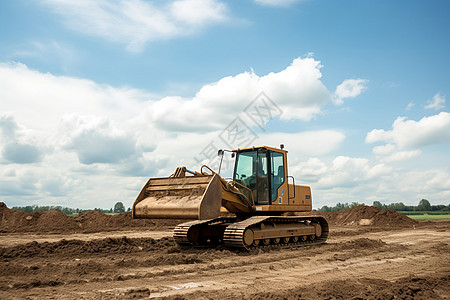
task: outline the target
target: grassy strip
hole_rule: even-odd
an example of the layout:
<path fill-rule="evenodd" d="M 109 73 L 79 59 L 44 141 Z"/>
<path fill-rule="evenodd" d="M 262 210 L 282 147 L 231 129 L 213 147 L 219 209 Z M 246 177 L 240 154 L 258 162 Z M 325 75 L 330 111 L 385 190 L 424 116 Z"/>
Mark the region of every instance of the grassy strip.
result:
<path fill-rule="evenodd" d="M 426 214 L 431 215 L 450 215 L 450 212 L 448 211 L 396 211 L 398 212 L 405 215 L 422 215 Z"/>
<path fill-rule="evenodd" d="M 424 214 L 420 215 L 406 215 L 412 219 L 450 219 L 450 215 L 448 214 L 439 214 L 441 215 L 433 214 Z"/>

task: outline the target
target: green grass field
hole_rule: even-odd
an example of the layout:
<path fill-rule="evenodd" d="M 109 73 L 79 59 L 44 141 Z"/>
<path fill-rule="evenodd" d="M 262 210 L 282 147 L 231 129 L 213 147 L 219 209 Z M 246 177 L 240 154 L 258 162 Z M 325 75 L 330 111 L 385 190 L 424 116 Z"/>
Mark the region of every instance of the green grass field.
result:
<path fill-rule="evenodd" d="M 415 215 L 411 215 L 405 214 L 412 219 L 450 219 L 450 215 L 448 214 L 441 214 L 437 215 L 433 214 L 434 215 L 429 214 Z"/>

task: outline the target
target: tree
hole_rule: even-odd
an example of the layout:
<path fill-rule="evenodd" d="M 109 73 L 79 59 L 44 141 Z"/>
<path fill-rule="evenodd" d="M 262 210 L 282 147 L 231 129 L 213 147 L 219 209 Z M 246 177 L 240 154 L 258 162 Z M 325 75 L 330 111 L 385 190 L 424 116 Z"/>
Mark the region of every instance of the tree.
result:
<path fill-rule="evenodd" d="M 376 208 L 383 209 L 384 208 L 382 203 L 379 201 L 374 201 L 373 204 L 373 206 L 378 207 Z"/>
<path fill-rule="evenodd" d="M 114 207 L 114 213 L 121 213 L 125 212 L 125 207 L 123 203 L 121 202 L 117 202 Z"/>
<path fill-rule="evenodd" d="M 326 205 L 324 206 L 323 207 L 318 210 L 320 211 L 324 211 L 328 212 L 332 210 L 327 206 Z"/>
<path fill-rule="evenodd" d="M 417 205 L 417 210 L 422 211 L 431 211 L 431 206 L 430 202 L 426 199 L 421 199 L 423 200 L 420 200 L 418 207 Z"/>

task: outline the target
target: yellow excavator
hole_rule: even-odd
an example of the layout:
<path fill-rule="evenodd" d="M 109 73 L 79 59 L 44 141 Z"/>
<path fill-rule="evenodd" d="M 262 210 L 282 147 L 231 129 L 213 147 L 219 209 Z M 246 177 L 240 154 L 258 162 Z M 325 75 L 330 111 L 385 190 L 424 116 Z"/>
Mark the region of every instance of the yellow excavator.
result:
<path fill-rule="evenodd" d="M 185 167 L 178 167 L 171 176 L 163 178 L 150 178 L 140 192 L 132 207 L 132 218 L 187 219 L 196 219 L 176 226 L 173 235 L 176 242 L 181 245 L 203 246 L 223 244 L 227 247 L 247 249 L 277 245 L 285 246 L 324 243 L 328 237 L 329 229 L 327 221 L 322 216 L 285 216 L 289 212 L 306 212 L 312 210 L 311 190 L 309 186 L 295 185 L 294 177 L 288 176 L 287 153 L 282 144 L 279 148 L 264 146 L 237 149 L 230 151 L 235 159 L 234 171 L 232 180 L 226 180 L 205 165 L 198 172 L 189 170 Z M 223 159 L 224 151 L 219 149 L 219 154 Z"/>

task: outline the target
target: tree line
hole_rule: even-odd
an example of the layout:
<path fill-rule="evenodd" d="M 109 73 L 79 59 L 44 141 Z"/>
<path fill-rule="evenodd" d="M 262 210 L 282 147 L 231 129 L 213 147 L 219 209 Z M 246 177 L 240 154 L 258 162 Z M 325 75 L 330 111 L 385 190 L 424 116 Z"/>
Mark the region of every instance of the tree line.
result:
<path fill-rule="evenodd" d="M 401 202 L 397 203 L 384 204 L 379 201 L 374 201 L 372 205 L 380 209 L 388 209 L 398 211 L 442 211 L 446 212 L 450 211 L 450 205 L 433 205 L 426 199 L 420 199 L 418 206 L 407 206 Z M 319 211 L 324 211 L 333 212 L 345 209 L 349 209 L 355 207 L 359 205 L 366 205 L 363 203 L 353 202 L 351 203 L 338 203 L 334 206 L 330 207 L 325 205 L 320 208 Z"/>
<path fill-rule="evenodd" d="M 95 210 L 105 213 L 121 213 L 125 212 L 125 207 L 122 202 L 117 202 L 113 208 L 107 209 L 98 208 L 90 209 L 85 209 L 73 208 L 58 206 L 41 206 L 37 205 L 25 206 L 16 206 L 11 208 L 27 212 L 35 212 L 51 210 L 55 210 L 60 211 L 67 215 L 73 215 Z M 398 211 L 439 211 L 450 212 L 450 205 L 433 205 L 426 199 L 421 199 L 417 206 L 407 206 L 401 202 L 397 203 L 384 204 L 378 201 L 374 201 L 372 205 L 380 209 L 388 209 Z M 334 206 L 322 206 L 319 211 L 335 212 L 340 210 L 349 209 L 361 205 L 365 205 L 365 203 L 351 202 L 353 203 L 338 203 Z M 132 211 L 129 207 L 126 211 Z"/>
<path fill-rule="evenodd" d="M 37 205 L 21 206 L 15 206 L 11 208 L 14 209 L 26 212 L 38 212 L 42 211 L 55 210 L 60 211 L 67 215 L 73 215 L 90 211 L 99 211 L 103 213 L 121 213 L 125 212 L 125 205 L 121 202 L 117 202 L 113 208 L 107 209 L 98 208 L 90 209 L 86 209 L 72 208 L 60 206 L 41 206 Z M 128 208 L 127 211 L 131 211 L 131 208 Z"/>

